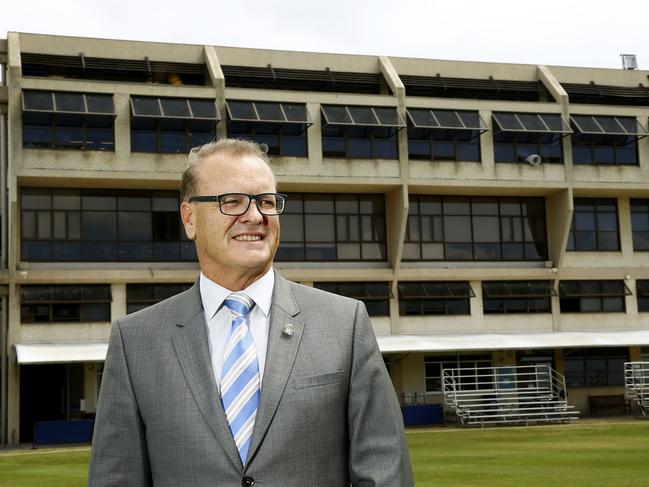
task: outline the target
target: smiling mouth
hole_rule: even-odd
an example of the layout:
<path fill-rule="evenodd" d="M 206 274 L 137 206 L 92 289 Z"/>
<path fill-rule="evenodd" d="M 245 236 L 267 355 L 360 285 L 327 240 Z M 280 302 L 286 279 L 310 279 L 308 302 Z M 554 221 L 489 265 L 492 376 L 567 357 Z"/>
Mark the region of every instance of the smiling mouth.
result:
<path fill-rule="evenodd" d="M 259 241 L 263 239 L 263 237 L 259 235 L 239 235 L 234 237 L 234 240 L 241 241 Z"/>

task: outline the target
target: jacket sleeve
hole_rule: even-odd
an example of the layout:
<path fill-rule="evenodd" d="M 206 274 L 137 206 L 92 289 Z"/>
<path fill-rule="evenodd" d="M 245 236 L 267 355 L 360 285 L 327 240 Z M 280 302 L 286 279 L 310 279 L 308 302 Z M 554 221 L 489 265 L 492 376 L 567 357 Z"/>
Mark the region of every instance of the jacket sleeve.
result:
<path fill-rule="evenodd" d="M 351 484 L 355 487 L 406 487 L 413 486 L 413 479 L 400 408 L 391 382 L 378 347 L 365 306 L 359 301 L 356 310 L 354 330 L 352 366 L 350 376 L 348 412 L 349 434 L 349 463 Z"/>
<path fill-rule="evenodd" d="M 90 487 L 126 486 L 131 487 L 142 487 L 152 485 L 145 434 L 145 430 L 132 384 L 119 320 L 112 325 L 110 342 L 103 372 L 94 431 L 88 483 Z"/>

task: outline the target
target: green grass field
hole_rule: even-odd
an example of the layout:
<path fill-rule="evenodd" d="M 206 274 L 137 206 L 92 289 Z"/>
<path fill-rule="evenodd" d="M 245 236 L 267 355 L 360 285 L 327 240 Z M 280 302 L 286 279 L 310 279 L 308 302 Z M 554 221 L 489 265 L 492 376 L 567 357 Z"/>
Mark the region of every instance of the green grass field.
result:
<path fill-rule="evenodd" d="M 569 425 L 504 428 L 464 429 L 453 427 L 409 430 L 407 434 L 417 487 L 457 487 L 549 487 L 596 487 L 600 486 L 623 487 L 646 486 L 649 482 L 649 421 L 638 420 L 612 421 L 582 421 Z M 68 487 L 85 486 L 89 452 L 88 447 L 34 449 L 0 451 L 0 487 Z"/>

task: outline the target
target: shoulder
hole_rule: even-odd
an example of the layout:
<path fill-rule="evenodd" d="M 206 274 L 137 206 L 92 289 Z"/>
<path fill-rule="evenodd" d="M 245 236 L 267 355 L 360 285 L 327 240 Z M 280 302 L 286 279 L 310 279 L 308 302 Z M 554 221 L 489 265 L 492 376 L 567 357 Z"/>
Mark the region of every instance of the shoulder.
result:
<path fill-rule="evenodd" d="M 202 312 L 202 305 L 197 283 L 187 290 L 148 307 L 125 316 L 117 320 L 122 331 L 136 329 L 143 331 L 153 328 L 158 329 L 169 324 L 175 325 L 183 323 L 190 319 L 198 312 Z"/>
<path fill-rule="evenodd" d="M 302 309 L 310 307 L 333 310 L 353 312 L 362 303 L 355 299 L 339 295 L 313 287 L 289 281 L 286 281 L 289 288 Z"/>

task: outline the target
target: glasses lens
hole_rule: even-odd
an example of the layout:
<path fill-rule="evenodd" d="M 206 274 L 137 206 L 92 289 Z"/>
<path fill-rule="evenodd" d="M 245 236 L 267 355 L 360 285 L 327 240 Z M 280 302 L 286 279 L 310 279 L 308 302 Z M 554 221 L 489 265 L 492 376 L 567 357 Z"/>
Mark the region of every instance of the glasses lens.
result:
<path fill-rule="evenodd" d="M 256 199 L 259 210 L 262 214 L 269 215 L 275 215 L 279 214 L 283 211 L 284 207 L 284 202 L 285 200 L 283 196 L 273 193 L 268 193 L 264 194 L 257 195 Z"/>
<path fill-rule="evenodd" d="M 241 215 L 247 211 L 250 201 L 248 195 L 240 193 L 231 193 L 227 194 L 219 195 L 219 205 L 222 212 L 227 215 Z"/>

